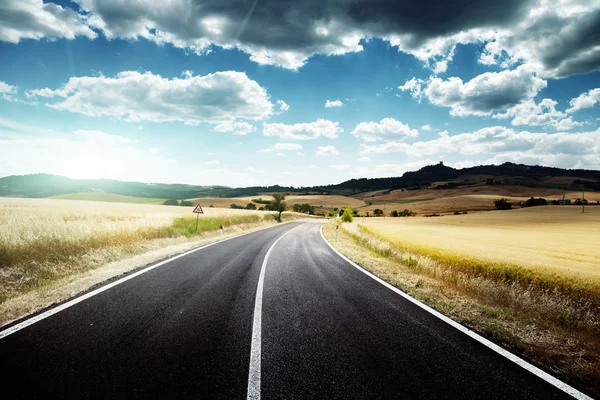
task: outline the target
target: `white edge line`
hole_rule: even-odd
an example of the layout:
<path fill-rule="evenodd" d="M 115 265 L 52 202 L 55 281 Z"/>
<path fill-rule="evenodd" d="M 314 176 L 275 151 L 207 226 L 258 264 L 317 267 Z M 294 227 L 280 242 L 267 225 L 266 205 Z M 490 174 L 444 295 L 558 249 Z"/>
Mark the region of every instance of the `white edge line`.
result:
<path fill-rule="evenodd" d="M 249 370 L 247 393 L 247 399 L 259 400 L 261 396 L 261 350 L 262 318 L 262 299 L 265 273 L 268 260 L 271 252 L 278 242 L 289 233 L 303 225 L 299 225 L 282 234 L 270 247 L 266 254 L 262 264 L 257 287 L 254 310 L 252 334 Z"/>
<path fill-rule="evenodd" d="M 275 225 L 273 226 L 255 230 L 238 235 L 219 240 L 197 248 L 188 251 L 167 259 L 163 261 L 126 276 L 118 280 L 61 304 L 35 316 L 25 320 L 6 329 L 0 331 L 0 340 L 25 328 L 51 316 L 57 313 L 75 305 L 124 282 L 177 259 L 206 248 L 226 241 L 244 236 L 261 230 L 268 229 L 282 225 Z"/>
<path fill-rule="evenodd" d="M 320 229 L 321 237 L 331 249 L 347 262 L 368 276 L 424 310 L 430 313 L 470 337 L 504 357 L 530 372 L 566 393 L 577 399 L 584 400 L 593 400 L 592 398 L 574 388 L 508 351 L 437 311 L 414 298 L 380 278 L 356 264 L 341 253 L 331 245 L 324 235 L 322 226 Z"/>

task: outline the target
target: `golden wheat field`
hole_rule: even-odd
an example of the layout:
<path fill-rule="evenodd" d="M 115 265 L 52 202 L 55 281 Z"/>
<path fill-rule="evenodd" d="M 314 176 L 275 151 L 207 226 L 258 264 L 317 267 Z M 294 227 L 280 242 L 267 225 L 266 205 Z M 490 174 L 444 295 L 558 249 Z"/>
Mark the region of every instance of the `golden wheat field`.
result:
<path fill-rule="evenodd" d="M 542 274 L 551 278 L 573 283 L 577 286 L 600 291 L 600 206 L 588 206 L 585 213 L 581 213 L 581 207 L 573 206 L 544 206 L 515 210 L 426 218 L 359 218 L 354 221 L 385 239 L 405 247 L 427 251 L 432 250 L 460 257 L 473 258 L 486 261 L 523 266 L 529 269 L 537 275 Z"/>
<path fill-rule="evenodd" d="M 26 291 L 46 282 L 99 266 L 105 263 L 143 252 L 151 242 L 159 245 L 158 241 L 191 240 L 211 231 L 216 232 L 219 226 L 253 226 L 274 222 L 272 214 L 256 211 L 204 208 L 205 214 L 200 216 L 198 230 L 192 207 L 188 207 L 67 200 L 11 198 L 0 197 L 0 297 L 0 302 L 16 293 Z"/>

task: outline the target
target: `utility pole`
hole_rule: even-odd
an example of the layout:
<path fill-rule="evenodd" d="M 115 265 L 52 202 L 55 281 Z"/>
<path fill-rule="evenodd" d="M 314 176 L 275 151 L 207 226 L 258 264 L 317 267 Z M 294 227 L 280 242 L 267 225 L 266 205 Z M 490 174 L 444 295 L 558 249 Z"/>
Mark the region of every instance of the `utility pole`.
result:
<path fill-rule="evenodd" d="M 386 216 L 386 200 L 384 200 L 384 220 Z"/>
<path fill-rule="evenodd" d="M 585 192 L 583 188 L 582 190 L 582 213 L 586 212 L 585 211 Z"/>

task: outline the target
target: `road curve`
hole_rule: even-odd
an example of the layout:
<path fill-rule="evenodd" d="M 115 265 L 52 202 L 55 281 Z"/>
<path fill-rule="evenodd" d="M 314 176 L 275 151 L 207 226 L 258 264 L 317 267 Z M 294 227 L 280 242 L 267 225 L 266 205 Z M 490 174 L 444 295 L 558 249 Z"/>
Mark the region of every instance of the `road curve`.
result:
<path fill-rule="evenodd" d="M 431 315 L 349 265 L 324 242 L 319 232 L 320 223 L 291 223 L 260 231 L 226 241 L 184 256 L 113 287 L 21 330 L 0 339 L 0 366 L 3 372 L 2 391 L 17 394 L 11 398 L 196 398 L 244 399 L 247 395 L 255 303 L 259 278 L 267 252 L 270 256 L 264 266 L 260 334 L 260 396 L 265 399 L 325 398 L 356 399 L 375 398 L 548 399 L 571 398 L 566 394 Z"/>

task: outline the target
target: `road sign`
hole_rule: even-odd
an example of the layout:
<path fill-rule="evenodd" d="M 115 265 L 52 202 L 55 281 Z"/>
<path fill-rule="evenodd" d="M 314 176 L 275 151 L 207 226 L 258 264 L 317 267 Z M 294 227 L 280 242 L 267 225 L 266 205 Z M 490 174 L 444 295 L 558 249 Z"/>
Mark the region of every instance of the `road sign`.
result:
<path fill-rule="evenodd" d="M 195 213 L 199 214 L 203 214 L 203 210 L 201 206 L 199 205 L 201 204 L 197 204 L 194 210 L 192 211 Z"/>

